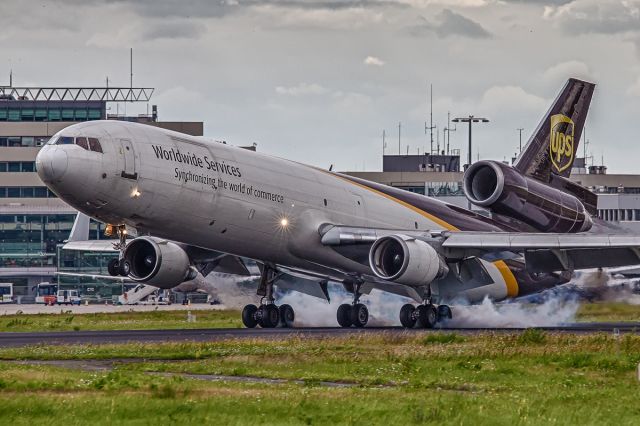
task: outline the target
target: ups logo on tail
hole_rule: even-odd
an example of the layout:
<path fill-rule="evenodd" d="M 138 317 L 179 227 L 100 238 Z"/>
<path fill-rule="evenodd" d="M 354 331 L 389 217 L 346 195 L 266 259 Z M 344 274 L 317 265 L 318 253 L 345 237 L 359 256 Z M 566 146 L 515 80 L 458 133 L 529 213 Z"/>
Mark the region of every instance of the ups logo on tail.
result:
<path fill-rule="evenodd" d="M 551 127 L 550 138 L 550 154 L 553 167 L 557 173 L 561 173 L 572 165 L 574 158 L 574 122 L 568 117 L 562 114 L 551 115 L 550 122 Z"/>

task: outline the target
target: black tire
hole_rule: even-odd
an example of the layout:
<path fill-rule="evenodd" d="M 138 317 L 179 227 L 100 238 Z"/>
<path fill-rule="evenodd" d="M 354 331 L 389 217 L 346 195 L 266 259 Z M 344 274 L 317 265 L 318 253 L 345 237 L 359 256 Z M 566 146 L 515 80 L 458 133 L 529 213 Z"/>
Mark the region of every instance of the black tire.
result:
<path fill-rule="evenodd" d="M 109 261 L 107 266 L 108 272 L 110 276 L 118 276 L 119 274 L 119 259 L 115 258 Z"/>
<path fill-rule="evenodd" d="M 340 326 L 344 328 L 351 327 L 352 323 L 351 318 L 351 305 L 347 304 L 343 304 L 338 307 L 337 313 L 337 321 Z"/>
<path fill-rule="evenodd" d="M 258 309 L 255 305 L 249 304 L 244 307 L 242 313 L 242 322 L 246 328 L 254 328 L 259 324 L 255 318 L 255 314 Z"/>
<path fill-rule="evenodd" d="M 417 324 L 419 328 L 432 328 L 436 325 L 438 318 L 437 311 L 433 305 L 421 305 L 416 308 L 418 312 L 417 319 Z"/>
<path fill-rule="evenodd" d="M 280 316 L 279 315 L 279 311 L 277 306 L 273 304 L 263 305 L 259 308 L 262 310 L 262 316 L 260 324 L 263 328 L 274 328 L 278 326 Z"/>
<path fill-rule="evenodd" d="M 358 303 L 352 307 L 351 312 L 351 321 L 354 326 L 358 328 L 362 328 L 365 327 L 368 321 L 369 315 L 367 307 L 363 304 Z"/>
<path fill-rule="evenodd" d="M 284 304 L 279 307 L 280 321 L 282 327 L 287 328 L 293 328 L 295 317 L 295 313 L 292 307 L 288 304 Z"/>
<path fill-rule="evenodd" d="M 451 308 L 447 305 L 439 305 L 437 309 L 438 315 L 438 321 L 440 321 L 444 319 L 452 319 L 452 312 Z"/>
<path fill-rule="evenodd" d="M 416 309 L 412 304 L 406 304 L 401 307 L 400 313 L 400 321 L 403 327 L 408 328 L 412 328 L 416 325 L 416 320 L 414 316 L 414 313 Z"/>
<path fill-rule="evenodd" d="M 128 276 L 131 270 L 131 263 L 127 260 L 125 259 L 121 261 L 123 262 L 119 262 L 119 275 L 123 276 L 124 277 Z"/>

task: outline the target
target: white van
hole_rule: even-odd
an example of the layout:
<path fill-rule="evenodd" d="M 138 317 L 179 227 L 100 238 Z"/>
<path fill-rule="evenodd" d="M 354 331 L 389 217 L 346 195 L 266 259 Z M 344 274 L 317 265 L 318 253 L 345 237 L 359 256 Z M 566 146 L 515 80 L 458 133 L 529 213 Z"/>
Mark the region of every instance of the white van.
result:
<path fill-rule="evenodd" d="M 59 305 L 64 304 L 77 305 L 81 305 L 81 299 L 78 294 L 78 290 L 58 290 L 56 303 Z"/>

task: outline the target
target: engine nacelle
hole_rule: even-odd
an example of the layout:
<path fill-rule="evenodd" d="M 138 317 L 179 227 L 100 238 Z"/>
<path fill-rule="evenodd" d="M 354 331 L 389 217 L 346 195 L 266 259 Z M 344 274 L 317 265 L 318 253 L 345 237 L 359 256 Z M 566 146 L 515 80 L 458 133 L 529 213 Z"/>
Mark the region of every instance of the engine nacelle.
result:
<path fill-rule="evenodd" d="M 124 252 L 124 260 L 128 261 L 130 265 L 129 279 L 165 289 L 172 288 L 187 280 L 195 278 L 197 271 L 192 267 L 188 255 L 178 244 L 154 237 L 137 237 L 127 245 Z"/>
<path fill-rule="evenodd" d="M 494 213 L 512 218 L 520 221 L 539 231 L 565 233 L 589 231 L 593 223 L 582 202 L 575 196 L 523 175 L 508 165 L 493 161 L 480 161 L 471 165 L 465 173 L 463 182 L 465 194 L 471 203 L 488 209 Z"/>
<path fill-rule="evenodd" d="M 404 235 L 392 235 L 382 237 L 375 241 L 370 250 L 369 259 L 370 267 L 377 277 L 402 284 L 413 286 L 427 285 L 434 281 L 445 277 L 449 270 L 446 263 L 433 247 L 426 242 Z"/>

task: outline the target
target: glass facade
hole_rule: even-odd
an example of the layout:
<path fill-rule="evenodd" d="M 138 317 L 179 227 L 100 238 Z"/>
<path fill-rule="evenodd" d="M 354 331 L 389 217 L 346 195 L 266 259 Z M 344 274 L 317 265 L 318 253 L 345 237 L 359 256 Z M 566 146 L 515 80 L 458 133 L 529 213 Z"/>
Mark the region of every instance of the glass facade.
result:
<path fill-rule="evenodd" d="M 79 107 L 75 105 L 62 107 L 58 106 L 47 107 L 42 105 L 35 107 L 29 105 L 21 106 L 20 102 L 4 101 L 0 103 L 0 121 L 79 121 L 98 120 L 103 118 L 103 109 L 100 107 Z"/>
<path fill-rule="evenodd" d="M 4 162 L 0 161 L 0 172 L 10 172 L 12 173 L 17 172 L 35 172 L 35 161 L 16 161 Z"/>
<path fill-rule="evenodd" d="M 69 237 L 76 215 L 72 214 L 49 214 L 45 215 L 33 214 L 0 214 L 0 267 L 33 267 L 56 266 L 56 247 Z M 90 238 L 99 239 L 104 228 L 104 225 L 92 221 L 90 228 Z"/>
<path fill-rule="evenodd" d="M 50 137 L 46 136 L 0 136 L 0 147 L 39 147 L 45 145 L 49 141 Z"/>
<path fill-rule="evenodd" d="M 95 252 L 87 251 L 65 250 L 60 245 L 58 248 L 58 271 L 62 273 L 58 278 L 58 283 L 61 289 L 73 289 L 78 290 L 83 300 L 88 300 L 96 302 L 112 301 L 116 301 L 117 297 L 127 290 L 138 284 L 136 283 L 123 283 L 113 280 L 90 277 L 81 277 L 69 275 L 64 275 L 64 272 L 75 274 L 85 274 L 108 275 L 107 265 L 110 260 L 118 256 L 118 252 Z"/>
<path fill-rule="evenodd" d="M 32 187 L 13 186 L 5 187 L 0 187 L 0 198 L 57 198 L 55 194 L 48 189 L 48 188 L 44 186 Z"/>

